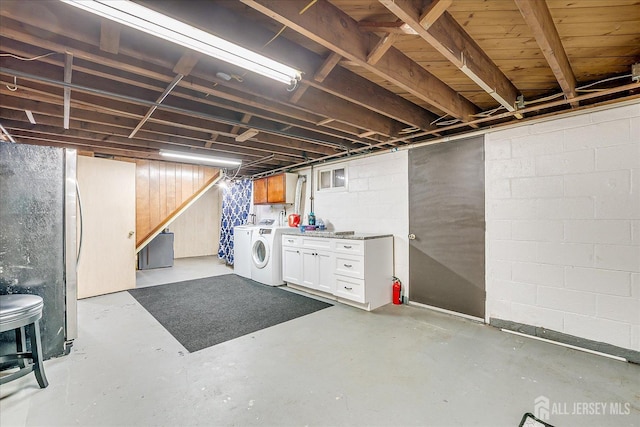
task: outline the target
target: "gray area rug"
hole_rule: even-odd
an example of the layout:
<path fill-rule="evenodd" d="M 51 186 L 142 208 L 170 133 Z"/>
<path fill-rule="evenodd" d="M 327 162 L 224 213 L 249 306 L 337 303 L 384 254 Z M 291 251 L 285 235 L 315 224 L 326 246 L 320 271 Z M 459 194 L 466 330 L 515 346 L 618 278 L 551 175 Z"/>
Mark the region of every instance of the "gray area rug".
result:
<path fill-rule="evenodd" d="M 332 306 L 333 305 L 318 300 L 262 284 L 233 274 L 225 275 L 130 290 L 130 294 L 174 336 L 189 352 L 193 352 Z"/>

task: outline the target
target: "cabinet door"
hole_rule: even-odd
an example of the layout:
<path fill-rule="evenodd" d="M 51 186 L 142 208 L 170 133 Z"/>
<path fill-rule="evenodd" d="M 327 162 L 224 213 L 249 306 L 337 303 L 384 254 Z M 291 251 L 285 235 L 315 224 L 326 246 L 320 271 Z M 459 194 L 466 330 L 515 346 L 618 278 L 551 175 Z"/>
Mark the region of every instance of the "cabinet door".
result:
<path fill-rule="evenodd" d="M 295 247 L 283 247 L 283 281 L 301 285 L 302 284 L 302 257 L 300 249 Z"/>
<path fill-rule="evenodd" d="M 315 250 L 310 250 L 306 249 L 301 251 L 302 253 L 302 285 L 313 289 L 317 288 L 318 277 L 318 273 L 317 256 Z"/>
<path fill-rule="evenodd" d="M 285 179 L 285 174 L 278 174 L 267 178 L 267 199 L 268 203 L 277 204 L 286 202 Z"/>
<path fill-rule="evenodd" d="M 253 200 L 254 204 L 264 204 L 268 203 L 267 196 L 267 178 L 260 178 L 262 179 L 257 179 L 253 181 Z"/>
<path fill-rule="evenodd" d="M 316 256 L 318 275 L 317 289 L 324 292 L 333 293 L 335 289 L 334 269 L 333 254 L 330 252 L 317 252 Z"/>

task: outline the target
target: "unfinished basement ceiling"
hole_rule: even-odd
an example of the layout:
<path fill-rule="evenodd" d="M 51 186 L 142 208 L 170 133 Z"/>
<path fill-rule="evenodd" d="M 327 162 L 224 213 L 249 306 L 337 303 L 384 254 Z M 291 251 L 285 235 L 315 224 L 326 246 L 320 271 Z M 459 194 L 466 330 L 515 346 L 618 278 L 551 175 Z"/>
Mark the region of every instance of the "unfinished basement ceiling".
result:
<path fill-rule="evenodd" d="M 640 1 L 634 0 L 439 0 L 317 0 L 168 1 L 139 2 L 303 71 L 302 82 L 293 90 L 271 80 L 98 17 L 58 1 L 1 1 L 0 6 L 1 100 L 0 122 L 18 142 L 69 147 L 99 155 L 159 159 L 159 149 L 243 159 L 240 176 L 268 173 L 301 164 L 403 146 L 602 103 L 640 97 L 640 83 L 632 81 L 632 65 L 640 61 Z"/>

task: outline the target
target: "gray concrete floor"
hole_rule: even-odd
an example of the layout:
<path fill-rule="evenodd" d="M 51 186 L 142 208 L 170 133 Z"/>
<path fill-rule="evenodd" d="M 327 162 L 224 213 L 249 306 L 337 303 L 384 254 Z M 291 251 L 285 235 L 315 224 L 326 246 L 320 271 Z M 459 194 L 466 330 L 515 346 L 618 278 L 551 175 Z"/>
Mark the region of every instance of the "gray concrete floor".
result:
<path fill-rule="evenodd" d="M 158 268 L 146 270 L 136 270 L 136 288 L 144 287 L 177 282 L 201 278 L 221 275 L 233 273 L 233 267 L 227 265 L 216 256 L 204 256 L 200 257 L 180 258 L 174 260 L 174 266 L 166 268 Z"/>
<path fill-rule="evenodd" d="M 98 425 L 119 426 L 147 425 L 278 426 L 284 425 L 331 426 L 517 426 L 524 412 L 533 412 L 536 397 L 549 398 L 550 422 L 557 426 L 640 426 L 640 366 L 501 332 L 489 326 L 411 306 L 387 306 L 370 313 L 339 305 L 190 354 L 125 291 L 79 301 L 79 336 L 70 355 L 44 362 L 50 386 L 40 390 L 32 374 L 0 387 L 0 426 Z M 605 405 L 604 414 L 570 414 L 576 410 L 591 413 Z M 619 407 L 630 414 L 612 415 L 610 409 Z"/>

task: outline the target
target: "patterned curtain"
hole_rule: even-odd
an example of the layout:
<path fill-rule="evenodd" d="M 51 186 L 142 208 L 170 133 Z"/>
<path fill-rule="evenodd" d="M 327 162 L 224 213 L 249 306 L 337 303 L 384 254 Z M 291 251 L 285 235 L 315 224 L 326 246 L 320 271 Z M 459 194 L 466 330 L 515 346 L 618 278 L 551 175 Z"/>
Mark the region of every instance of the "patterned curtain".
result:
<path fill-rule="evenodd" d="M 245 224 L 248 216 L 251 202 L 252 183 L 250 179 L 244 179 L 235 182 L 223 191 L 223 196 L 221 218 L 221 227 L 219 245 L 218 257 L 225 260 L 229 264 L 233 265 L 234 261 L 234 244 L 233 227 L 239 225 Z"/>

